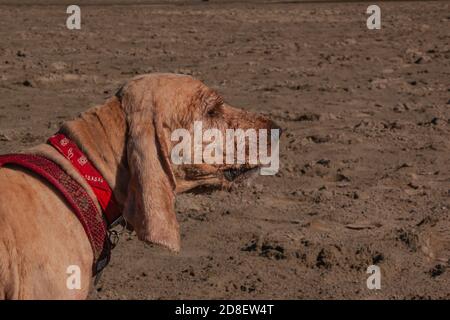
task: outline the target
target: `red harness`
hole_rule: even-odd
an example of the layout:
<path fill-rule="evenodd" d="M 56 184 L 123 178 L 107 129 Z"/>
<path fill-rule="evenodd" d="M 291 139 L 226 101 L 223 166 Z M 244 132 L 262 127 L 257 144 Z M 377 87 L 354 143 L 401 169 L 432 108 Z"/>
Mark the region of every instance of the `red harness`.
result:
<path fill-rule="evenodd" d="M 48 139 L 48 143 L 55 147 L 61 154 L 67 158 L 78 171 L 86 180 L 94 192 L 103 211 L 104 215 L 98 211 L 96 206 L 86 190 L 75 180 L 70 176 L 58 165 L 52 161 L 44 157 L 35 155 L 23 154 L 0 155 L 0 167 L 9 164 L 17 165 L 32 171 L 45 179 L 55 187 L 63 196 L 71 207 L 84 228 L 92 247 L 94 255 L 94 260 L 93 271 L 94 275 L 100 272 L 108 263 L 110 258 L 111 244 L 108 233 L 108 229 L 116 224 L 121 218 L 121 214 L 110 187 L 99 172 L 91 163 L 75 143 L 62 134 L 57 134 Z"/>
<path fill-rule="evenodd" d="M 48 143 L 57 149 L 61 154 L 67 158 L 78 171 L 86 180 L 91 187 L 96 196 L 99 203 L 104 213 L 106 219 L 109 226 L 114 225 L 121 216 L 121 213 L 115 200 L 111 189 L 100 173 L 92 164 L 75 143 L 62 134 L 58 133 L 48 139 Z"/>

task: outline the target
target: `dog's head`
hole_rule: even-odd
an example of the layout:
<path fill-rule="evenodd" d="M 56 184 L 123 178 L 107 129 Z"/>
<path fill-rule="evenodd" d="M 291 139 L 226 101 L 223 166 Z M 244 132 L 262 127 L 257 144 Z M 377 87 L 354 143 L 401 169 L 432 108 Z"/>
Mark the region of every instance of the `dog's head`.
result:
<path fill-rule="evenodd" d="M 231 142 L 234 149 L 237 139 L 226 139 L 231 129 L 254 130 L 264 129 L 269 130 L 269 135 L 264 140 L 257 140 L 257 146 L 263 142 L 270 145 L 270 129 L 280 129 L 268 118 L 233 107 L 224 102 L 220 95 L 197 80 L 189 76 L 169 74 L 152 74 L 135 78 L 125 85 L 118 93 L 126 117 L 127 127 L 127 157 L 130 174 L 130 183 L 128 189 L 128 197 L 125 204 L 124 217 L 133 227 L 141 240 L 160 244 L 178 252 L 180 246 L 179 228 L 174 210 L 175 194 L 201 187 L 226 187 L 243 176 L 250 170 L 259 167 L 258 163 L 250 162 L 248 156 L 243 160 L 230 163 L 230 159 L 237 160 L 238 150 L 227 159 L 224 152 Z M 174 161 L 174 148 L 183 150 L 175 155 L 178 160 Z M 207 161 L 208 154 L 217 161 Z M 243 153 L 248 155 L 249 143 Z M 209 132 L 208 137 L 201 136 L 203 132 Z M 194 150 L 201 145 L 202 151 Z M 216 142 L 211 149 L 211 141 Z M 198 162 L 199 153 L 201 160 L 207 160 Z M 224 140 L 216 141 L 220 137 Z M 180 131 L 184 136 L 179 135 Z"/>

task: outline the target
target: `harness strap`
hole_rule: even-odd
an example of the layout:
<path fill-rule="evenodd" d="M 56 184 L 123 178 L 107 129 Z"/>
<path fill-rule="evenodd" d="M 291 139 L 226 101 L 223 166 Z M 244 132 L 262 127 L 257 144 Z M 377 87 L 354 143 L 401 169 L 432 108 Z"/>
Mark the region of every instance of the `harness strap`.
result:
<path fill-rule="evenodd" d="M 17 165 L 25 168 L 43 177 L 57 189 L 72 208 L 75 214 L 81 223 L 91 244 L 94 255 L 93 274 L 96 275 L 108 264 L 110 258 L 111 244 L 108 235 L 108 228 L 104 219 L 91 198 L 85 189 L 59 166 L 52 161 L 41 156 L 25 154 L 0 155 L 0 167 L 9 164 Z"/>

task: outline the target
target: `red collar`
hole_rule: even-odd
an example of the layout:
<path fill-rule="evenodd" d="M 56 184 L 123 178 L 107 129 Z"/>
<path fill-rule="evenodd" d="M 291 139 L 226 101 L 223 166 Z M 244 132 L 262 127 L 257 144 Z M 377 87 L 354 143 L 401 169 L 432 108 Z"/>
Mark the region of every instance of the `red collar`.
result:
<path fill-rule="evenodd" d="M 66 158 L 67 158 L 78 171 L 86 180 L 91 187 L 96 196 L 99 203 L 103 211 L 108 227 L 112 227 L 119 222 L 122 216 L 112 191 L 108 184 L 100 173 L 73 141 L 66 137 L 64 134 L 58 133 L 48 139 L 48 143 L 54 147 Z"/>

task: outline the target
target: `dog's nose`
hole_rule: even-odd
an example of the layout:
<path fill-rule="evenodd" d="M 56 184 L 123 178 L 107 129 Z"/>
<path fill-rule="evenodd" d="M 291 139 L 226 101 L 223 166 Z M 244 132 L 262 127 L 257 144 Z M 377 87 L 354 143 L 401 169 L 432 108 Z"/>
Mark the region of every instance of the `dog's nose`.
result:
<path fill-rule="evenodd" d="M 277 123 L 271 120 L 270 120 L 268 125 L 269 129 L 278 129 L 279 131 L 279 135 L 281 136 L 283 130 L 282 129 Z"/>

